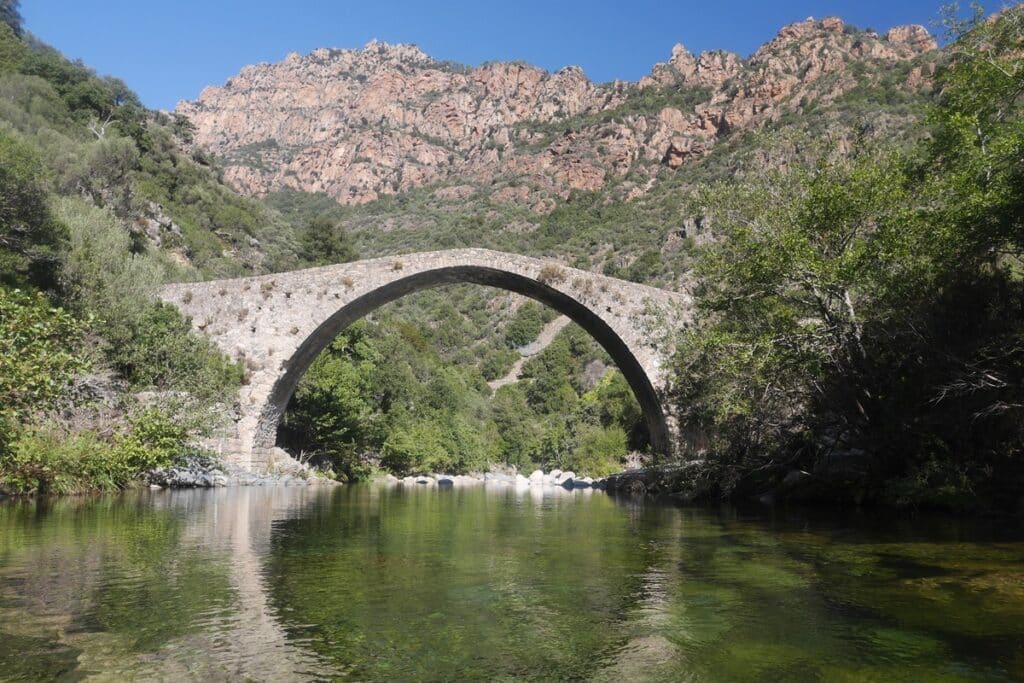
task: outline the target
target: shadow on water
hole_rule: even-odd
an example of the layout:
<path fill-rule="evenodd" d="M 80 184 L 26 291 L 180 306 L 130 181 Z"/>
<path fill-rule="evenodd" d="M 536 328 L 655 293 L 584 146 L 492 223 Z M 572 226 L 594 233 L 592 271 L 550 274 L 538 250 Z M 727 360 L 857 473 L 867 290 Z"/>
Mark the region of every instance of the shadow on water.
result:
<path fill-rule="evenodd" d="M 756 510 L 685 508 L 562 489 L 395 489 L 358 485 L 331 489 L 288 487 L 200 491 L 142 492 L 84 500 L 24 501 L 0 505 L 0 679 L 105 678 L 364 679 L 477 679 L 484 678 L 676 680 L 1024 680 L 1024 530 L 1006 524 L 925 517 L 913 519 L 813 510 Z"/>

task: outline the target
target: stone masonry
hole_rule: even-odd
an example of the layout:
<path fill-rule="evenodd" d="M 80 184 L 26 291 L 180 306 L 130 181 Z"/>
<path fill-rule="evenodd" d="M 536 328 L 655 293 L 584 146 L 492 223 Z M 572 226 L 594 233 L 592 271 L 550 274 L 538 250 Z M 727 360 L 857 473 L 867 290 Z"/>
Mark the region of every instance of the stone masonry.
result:
<path fill-rule="evenodd" d="M 193 327 L 214 341 L 223 352 L 244 364 L 248 378 L 239 395 L 239 418 L 233 429 L 212 444 L 228 462 L 258 471 L 272 469 L 285 454 L 275 447 L 277 424 L 298 382 L 314 359 L 346 326 L 392 300 L 426 288 L 464 282 L 503 288 L 535 299 L 563 313 L 589 332 L 615 361 L 635 393 L 645 414 L 655 452 L 670 453 L 675 434 L 664 406 L 668 359 L 672 353 L 671 334 L 690 321 L 692 300 L 688 294 L 667 291 L 572 268 L 553 261 L 482 249 L 458 249 L 394 256 L 262 276 L 168 285 L 159 295 L 191 318 Z"/>

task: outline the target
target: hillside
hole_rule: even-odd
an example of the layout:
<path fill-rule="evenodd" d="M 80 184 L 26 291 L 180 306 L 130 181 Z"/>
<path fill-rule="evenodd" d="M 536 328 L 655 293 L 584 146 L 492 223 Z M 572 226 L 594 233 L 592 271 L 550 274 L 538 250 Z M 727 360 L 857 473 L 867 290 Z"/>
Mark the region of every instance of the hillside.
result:
<path fill-rule="evenodd" d="M 176 113 L 193 122 L 196 142 L 215 153 L 224 165 L 224 179 L 243 193 L 262 197 L 298 223 L 326 211 L 365 255 L 462 246 L 482 246 L 562 259 L 576 266 L 676 288 L 684 283 L 692 249 L 707 227 L 692 195 L 701 185 L 829 155 L 845 155 L 874 140 L 906 140 L 932 94 L 932 76 L 943 55 L 921 27 L 896 27 L 882 36 L 829 19 L 804 21 L 787 27 L 747 59 L 723 51 L 692 55 L 679 45 L 639 83 L 591 84 L 577 67 L 551 74 L 524 64 L 489 64 L 473 69 L 436 62 L 412 46 L 374 43 L 360 50 L 318 50 L 306 56 L 290 55 L 283 63 L 249 66 L 223 86 L 207 88 L 196 102 L 181 102 Z"/>
<path fill-rule="evenodd" d="M 843 495 L 909 503 L 975 500 L 1013 479 L 1020 442 L 1016 381 L 1020 314 L 1018 164 L 1020 12 L 1012 9 L 996 20 L 949 24 L 955 42 L 942 51 L 921 27 L 896 27 L 883 36 L 830 19 L 796 22 L 747 58 L 718 51 L 693 56 L 679 45 L 639 83 L 593 84 L 575 67 L 551 74 L 518 62 L 467 67 L 435 61 L 412 46 L 373 43 L 360 50 L 322 50 L 252 67 L 171 113 L 147 111 L 124 83 L 66 59 L 25 32 L 16 17 L 0 24 L 0 340 L 5 351 L 0 394 L 0 490 L 37 491 L 125 487 L 145 468 L 178 461 L 209 431 L 231 423 L 235 390 L 247 373 L 189 330 L 189 322 L 151 297 L 162 282 L 271 272 L 424 249 L 480 246 L 539 256 L 634 281 L 695 291 L 701 304 L 695 328 L 680 332 L 672 392 L 689 447 L 707 455 L 701 496 L 726 497 L 777 484 L 796 471 L 855 479 Z M 302 380 L 283 422 L 278 442 L 339 476 L 358 477 L 380 466 L 401 472 L 480 469 L 490 463 L 608 473 L 648 446 L 636 402 L 605 354 L 574 324 L 553 333 L 551 312 L 511 294 L 466 285 L 419 293 L 389 304 L 340 335 Z"/>
<path fill-rule="evenodd" d="M 840 109 L 851 92 L 876 88 L 911 95 L 928 92 L 934 67 L 936 41 L 920 26 L 895 27 L 884 36 L 855 29 L 834 18 L 792 24 L 747 58 L 720 50 L 693 56 L 680 44 L 639 83 L 593 84 L 577 66 L 550 73 L 524 63 L 491 63 L 475 68 L 438 62 L 413 46 L 373 42 L 358 50 L 317 49 L 305 57 L 292 53 L 281 63 L 248 66 L 221 87 L 207 87 L 196 101 L 180 103 L 176 111 L 196 125 L 196 141 L 225 160 L 225 178 L 245 194 L 260 195 L 285 189 L 326 194 L 342 204 L 362 204 L 427 185 L 446 184 L 437 196 L 455 201 L 479 193 L 494 202 L 529 207 L 535 214 L 547 214 L 573 191 L 609 190 L 611 198 L 631 199 L 648 191 L 662 164 L 673 170 L 702 157 L 721 141 L 820 108 Z M 851 144 L 850 131 L 836 130 L 835 144 Z M 891 129 L 886 112 L 876 112 L 881 125 Z"/>
<path fill-rule="evenodd" d="M 195 125 L 196 139 L 223 160 L 226 180 L 244 194 L 261 197 L 295 222 L 325 217 L 365 255 L 462 246 L 482 246 L 565 260 L 574 266 L 665 287 L 691 287 L 702 296 L 698 327 L 682 334 L 674 394 L 689 445 L 713 455 L 694 495 L 741 495 L 802 481 L 804 497 L 952 505 L 1011 499 L 1021 435 L 1012 418 L 1019 408 L 1004 396 L 1018 374 L 1018 299 L 985 300 L 991 291 L 1019 291 L 1020 258 L 1013 232 L 1013 189 L 987 189 L 1010 180 L 1020 78 L 1021 12 L 1012 8 L 995 19 L 944 20 L 954 43 L 946 51 L 920 26 L 895 27 L 882 36 L 832 18 L 793 23 L 747 58 L 719 51 L 693 56 L 682 45 L 638 83 L 594 84 L 575 66 L 550 74 L 525 64 L 488 64 L 474 68 L 436 62 L 413 46 L 373 43 L 360 50 L 320 50 L 249 68 L 176 110 Z M 551 357 L 521 381 L 500 388 L 492 402 L 533 416 L 514 429 L 498 420 L 502 458 L 557 459 L 601 451 L 581 442 L 580 426 L 631 431 L 625 414 L 593 420 L 578 364 L 561 387 L 543 383 Z M 473 335 L 481 318 L 502 321 L 508 298 L 462 287 L 450 302 L 424 293 L 393 308 L 432 331 L 462 327 L 474 353 L 442 343 L 442 357 L 460 367 L 475 364 L 495 380 L 514 367 L 499 338 Z M 630 446 L 643 447 L 643 436 L 631 432 Z"/>

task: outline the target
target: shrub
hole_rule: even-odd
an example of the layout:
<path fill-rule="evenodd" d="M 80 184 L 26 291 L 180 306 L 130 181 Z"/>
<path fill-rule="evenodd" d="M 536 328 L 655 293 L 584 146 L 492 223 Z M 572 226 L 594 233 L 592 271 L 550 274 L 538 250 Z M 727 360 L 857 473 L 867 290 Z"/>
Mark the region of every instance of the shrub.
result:
<path fill-rule="evenodd" d="M 115 440 L 114 460 L 124 463 L 133 475 L 151 469 L 168 466 L 179 460 L 187 448 L 188 431 L 162 411 L 150 408 L 135 416 L 130 421 L 130 430 Z"/>
<path fill-rule="evenodd" d="M 503 377 L 511 370 L 519 354 L 512 350 L 506 349 L 492 349 L 488 351 L 480 365 L 480 372 L 485 380 L 490 381 Z"/>
<path fill-rule="evenodd" d="M 564 268 L 556 264 L 545 264 L 538 273 L 537 279 L 542 283 L 549 285 L 565 281 L 567 275 Z"/>
<path fill-rule="evenodd" d="M 579 475 L 598 477 L 606 476 L 620 470 L 622 461 L 627 452 L 627 437 L 625 431 L 619 426 L 605 427 L 586 425 L 579 431 L 579 444 L 570 455 L 562 460 L 563 469 L 570 469 Z"/>
<path fill-rule="evenodd" d="M 543 329 L 545 322 L 541 307 L 533 301 L 528 301 L 519 307 L 514 317 L 507 325 L 505 331 L 505 341 L 512 348 L 520 347 L 534 341 Z"/>
<path fill-rule="evenodd" d="M 116 331 L 107 331 L 107 337 L 113 342 L 108 355 L 115 366 L 132 385 L 138 388 L 152 388 L 157 390 L 186 392 L 201 405 L 229 400 L 242 382 L 242 368 L 218 351 L 209 340 L 192 333 L 189 322 L 172 306 L 160 303 L 146 303 L 139 313 L 123 323 L 124 327 Z"/>
<path fill-rule="evenodd" d="M 53 306 L 41 293 L 29 294 L 16 289 L 12 290 L 0 286 L 0 420 L 5 414 L 14 419 L 20 418 L 29 412 L 49 409 L 65 394 L 75 374 L 85 370 L 89 364 L 75 349 L 83 334 L 82 325 L 63 309 Z"/>
<path fill-rule="evenodd" d="M 120 453 L 92 432 L 66 434 L 52 424 L 21 430 L 0 458 L 0 487 L 19 494 L 75 493 L 93 490 L 112 490 L 123 486 L 132 478 L 133 472 Z"/>
<path fill-rule="evenodd" d="M 324 265 L 348 262 L 358 260 L 358 253 L 349 238 L 343 226 L 328 213 L 322 213 L 311 220 L 305 225 L 301 235 L 300 255 L 305 262 L 312 265 Z"/>
<path fill-rule="evenodd" d="M 187 449 L 187 430 L 160 410 L 148 409 L 130 419 L 128 431 L 114 436 L 111 441 L 90 430 L 71 432 L 54 422 L 19 428 L 12 435 L 6 448 L 0 452 L 0 488 L 18 494 L 76 493 L 125 488 L 144 471 L 174 464 Z"/>

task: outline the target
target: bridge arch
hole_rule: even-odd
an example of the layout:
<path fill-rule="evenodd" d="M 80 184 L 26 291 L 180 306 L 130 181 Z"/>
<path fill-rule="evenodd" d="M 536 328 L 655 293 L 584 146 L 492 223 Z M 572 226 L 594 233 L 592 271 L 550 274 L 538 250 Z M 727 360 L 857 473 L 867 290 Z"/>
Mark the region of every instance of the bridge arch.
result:
<path fill-rule="evenodd" d="M 641 406 L 648 430 L 652 448 L 657 452 L 663 452 L 670 447 L 669 430 L 661 401 L 647 373 L 626 344 L 613 329 L 588 307 L 547 284 L 512 272 L 486 267 L 468 265 L 443 267 L 418 273 L 392 281 L 345 304 L 330 316 L 301 343 L 289 360 L 283 373 L 275 383 L 261 415 L 254 444 L 254 448 L 272 448 L 275 444 L 278 424 L 299 381 L 319 354 L 347 327 L 383 305 L 415 292 L 448 284 L 473 283 L 511 291 L 532 298 L 564 314 L 590 334 L 606 351 L 623 374 Z"/>
<path fill-rule="evenodd" d="M 671 328 L 689 317 L 689 297 L 536 259 L 480 249 L 465 249 L 391 257 L 259 277 L 170 285 L 160 295 L 192 317 L 193 326 L 214 340 L 228 354 L 246 363 L 251 377 L 239 396 L 241 417 L 234 433 L 215 444 L 226 458 L 260 471 L 273 464 L 278 424 L 297 385 L 314 360 L 344 328 L 383 305 L 420 290 L 456 283 L 474 283 L 522 294 L 556 310 L 580 325 L 605 349 L 625 377 L 640 404 L 655 453 L 667 454 L 673 449 L 672 429 L 662 400 L 665 360 L 672 351 L 658 335 L 658 327 Z"/>

